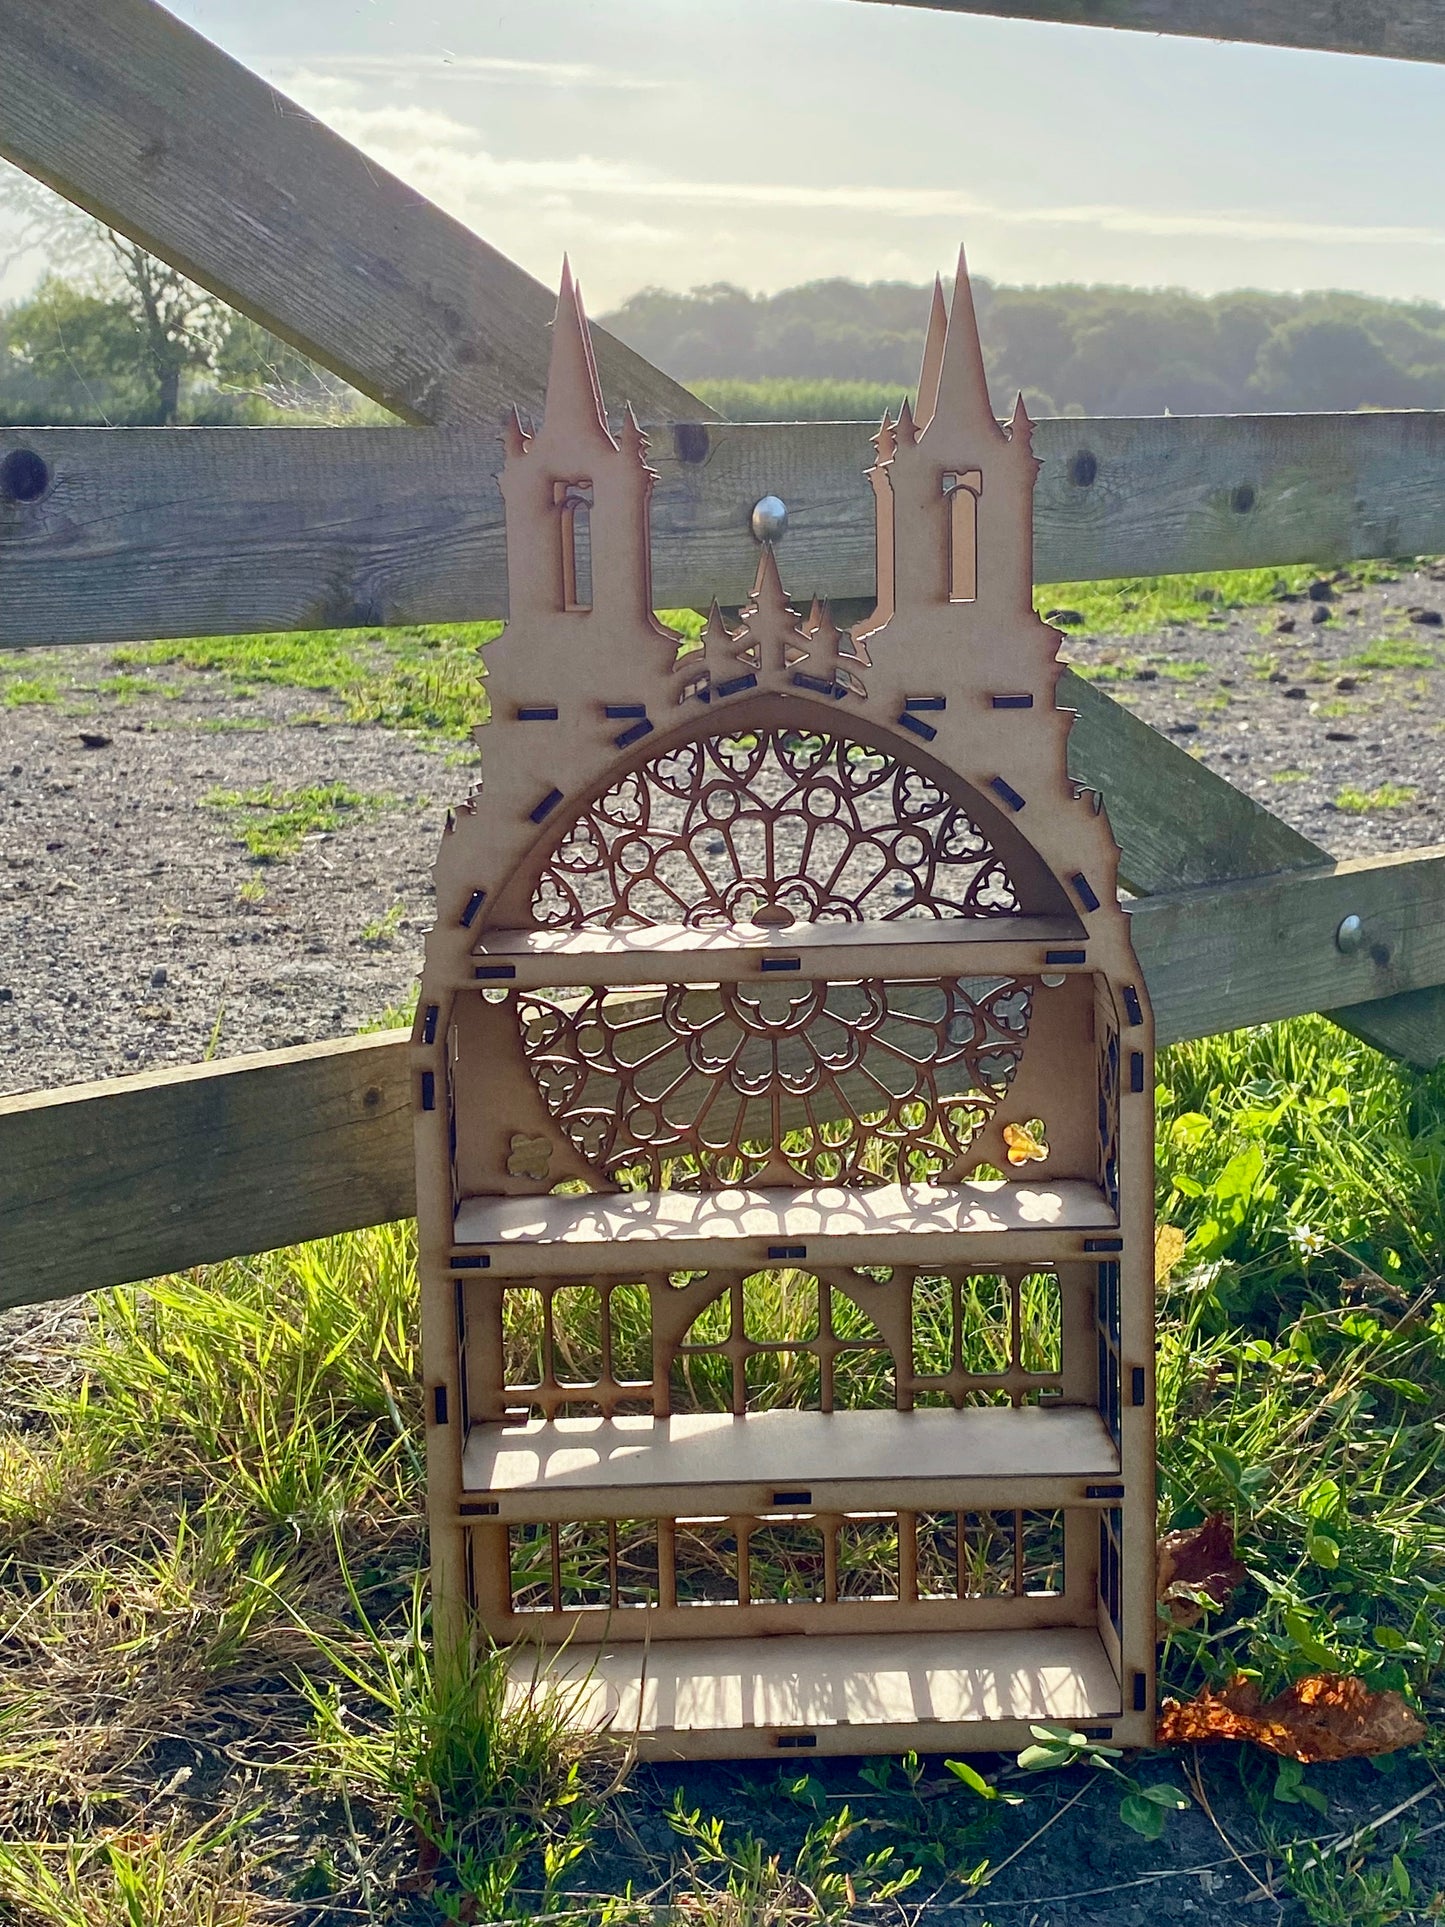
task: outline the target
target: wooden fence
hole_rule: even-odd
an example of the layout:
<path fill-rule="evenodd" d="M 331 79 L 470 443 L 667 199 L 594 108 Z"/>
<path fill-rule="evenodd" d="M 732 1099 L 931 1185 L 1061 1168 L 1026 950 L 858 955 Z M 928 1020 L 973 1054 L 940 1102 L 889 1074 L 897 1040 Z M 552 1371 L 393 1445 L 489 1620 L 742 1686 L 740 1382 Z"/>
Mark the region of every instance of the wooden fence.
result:
<path fill-rule="evenodd" d="M 552 297 L 514 265 L 149 0 L 0 0 L 0 152 L 328 366 L 412 425 L 393 429 L 0 430 L 0 647 L 493 617 L 505 609 L 496 427 L 503 403 L 540 401 Z M 408 1215 L 414 1199 L 405 1034 L 387 1033 L 0 1100 L 0 1305 L 35 1302 Z M 1136 936 L 1164 1042 L 1320 1009 L 1382 1048 L 1425 1064 L 1445 1056 L 1445 850 L 1341 864 L 1093 687 L 1070 677 L 1062 699 L 1080 712 L 1069 749 L 1075 775 L 1105 792 L 1136 906 Z M 1445 552 L 1445 414 L 1401 414 L 1047 421 L 1039 425 L 1038 574 L 1053 580 Z M 657 600 L 668 607 L 743 595 L 756 565 L 747 514 L 764 492 L 789 501 L 788 568 L 841 600 L 872 594 L 873 525 L 859 484 L 871 423 L 723 425 L 686 389 L 598 331 L 602 381 L 649 420 L 660 478 L 654 513 Z M 963 11 L 1445 61 L 1445 0 L 1281 0 L 918 0 Z M 1361 917 L 1366 941 L 1345 953 L 1334 937 L 1345 916 Z"/>

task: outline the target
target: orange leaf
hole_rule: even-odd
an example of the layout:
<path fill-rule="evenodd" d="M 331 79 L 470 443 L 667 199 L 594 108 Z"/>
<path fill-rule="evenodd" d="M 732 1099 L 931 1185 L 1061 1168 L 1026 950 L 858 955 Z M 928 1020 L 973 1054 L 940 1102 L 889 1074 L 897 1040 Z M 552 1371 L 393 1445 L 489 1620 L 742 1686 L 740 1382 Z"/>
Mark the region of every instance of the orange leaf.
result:
<path fill-rule="evenodd" d="M 1327 1673 L 1305 1676 L 1264 1704 L 1254 1683 L 1238 1675 L 1221 1689 L 1207 1688 L 1192 1702 L 1166 1701 L 1161 1710 L 1157 1734 L 1160 1745 L 1199 1744 L 1233 1740 L 1247 1741 L 1306 1764 L 1388 1753 L 1423 1740 L 1428 1729 L 1400 1694 L 1393 1691 L 1371 1692 L 1358 1677 Z"/>

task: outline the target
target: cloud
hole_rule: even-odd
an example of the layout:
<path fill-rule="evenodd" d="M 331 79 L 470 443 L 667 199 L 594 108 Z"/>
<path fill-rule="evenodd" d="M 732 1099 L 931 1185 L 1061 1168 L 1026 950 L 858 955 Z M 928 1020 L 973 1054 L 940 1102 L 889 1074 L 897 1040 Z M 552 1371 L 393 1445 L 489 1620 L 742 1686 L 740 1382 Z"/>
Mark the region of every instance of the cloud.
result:
<path fill-rule="evenodd" d="M 372 107 L 335 100 L 327 108 L 312 102 L 336 129 L 459 214 L 480 203 L 521 194 L 605 199 L 628 204 L 629 217 L 647 227 L 642 210 L 664 206 L 754 212 L 859 215 L 890 220 L 995 221 L 1036 228 L 1076 228 L 1163 239 L 1203 238 L 1249 243 L 1300 243 L 1321 247 L 1445 246 L 1445 227 L 1313 221 L 1288 214 L 1229 209 L 1161 209 L 1117 203 L 1011 205 L 961 189 L 888 185 L 688 179 L 590 155 L 531 160 L 495 155 L 477 145 L 475 130 L 442 111 L 417 105 Z"/>
<path fill-rule="evenodd" d="M 309 57 L 304 68 L 297 68 L 287 56 L 264 63 L 268 71 L 282 78 L 302 73 L 345 81 L 381 81 L 387 84 L 408 83 L 463 82 L 548 89 L 581 89 L 623 92 L 643 92 L 661 90 L 667 82 L 585 62 L 559 62 L 456 54 L 441 48 L 436 54 L 369 55 L 365 54 L 329 54 Z"/>

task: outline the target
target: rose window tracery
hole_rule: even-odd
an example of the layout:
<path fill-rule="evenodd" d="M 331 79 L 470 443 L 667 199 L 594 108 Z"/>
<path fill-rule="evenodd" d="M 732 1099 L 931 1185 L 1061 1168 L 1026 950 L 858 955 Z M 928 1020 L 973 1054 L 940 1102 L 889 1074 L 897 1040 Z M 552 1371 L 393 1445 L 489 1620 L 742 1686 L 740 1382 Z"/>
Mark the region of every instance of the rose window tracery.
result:
<path fill-rule="evenodd" d="M 1006 917 L 1020 913 L 1016 890 L 1000 859 L 968 812 L 931 777 L 880 750 L 818 730 L 775 727 L 694 739 L 623 776 L 581 814 L 552 853 L 533 890 L 532 912 L 541 927 L 637 927 L 665 922 L 712 928 L 726 924 L 893 920 L 908 917 Z"/>
<path fill-rule="evenodd" d="M 530 1072 L 551 1115 L 580 1155 L 603 1177 L 629 1189 L 706 1188 L 742 1183 L 867 1185 L 891 1181 L 954 1180 L 968 1167 L 970 1150 L 1013 1080 L 1027 1037 L 1035 985 L 1027 979 L 979 983 L 953 978 L 930 982 L 759 982 L 673 986 L 652 992 L 594 989 L 579 998 L 522 993 L 516 1005 Z"/>

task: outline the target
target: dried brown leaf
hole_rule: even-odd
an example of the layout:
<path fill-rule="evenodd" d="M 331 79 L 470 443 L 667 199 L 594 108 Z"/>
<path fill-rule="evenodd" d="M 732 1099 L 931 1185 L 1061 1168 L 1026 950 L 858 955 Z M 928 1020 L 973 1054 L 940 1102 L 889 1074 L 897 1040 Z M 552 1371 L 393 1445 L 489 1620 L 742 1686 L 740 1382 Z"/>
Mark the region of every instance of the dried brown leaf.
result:
<path fill-rule="evenodd" d="M 1157 1596 L 1174 1624 L 1183 1627 L 1195 1625 L 1202 1616 L 1206 1602 L 1222 1607 L 1247 1576 L 1246 1568 L 1236 1559 L 1233 1528 L 1226 1514 L 1211 1514 L 1199 1526 L 1168 1533 L 1159 1540 L 1157 1550 Z"/>
<path fill-rule="evenodd" d="M 1269 1701 L 1262 1703 L 1256 1683 L 1239 1676 L 1220 1689 L 1207 1688 L 1191 1702 L 1166 1701 L 1161 1710 L 1157 1734 L 1160 1745 L 1203 1744 L 1224 1741 L 1247 1741 L 1306 1764 L 1389 1753 L 1422 1741 L 1428 1729 L 1400 1694 L 1393 1691 L 1371 1692 L 1358 1677 L 1328 1673 L 1305 1676 Z"/>

